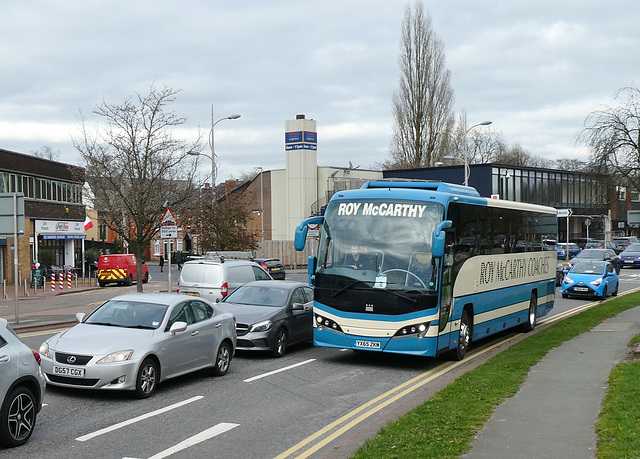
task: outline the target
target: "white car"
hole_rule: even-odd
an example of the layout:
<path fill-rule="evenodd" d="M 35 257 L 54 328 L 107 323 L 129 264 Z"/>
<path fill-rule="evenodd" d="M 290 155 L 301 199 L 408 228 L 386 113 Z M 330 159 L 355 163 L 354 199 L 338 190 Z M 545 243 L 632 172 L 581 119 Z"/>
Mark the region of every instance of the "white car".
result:
<path fill-rule="evenodd" d="M 41 410 L 45 387 L 45 381 L 41 372 L 39 354 L 22 343 L 8 324 L 6 320 L 0 317 L 0 445 L 4 447 L 14 447 L 19 446 L 27 442 L 31 436 L 35 427 L 37 414 Z"/>
<path fill-rule="evenodd" d="M 82 312 L 77 315 L 79 324 L 46 340 L 39 349 L 42 359 L 42 370 L 48 384 L 69 388 L 115 390 L 132 390 L 138 398 L 146 398 L 152 395 L 158 383 L 167 379 L 205 368 L 212 368 L 213 374 L 220 376 L 226 374 L 236 348 L 235 320 L 231 313 L 203 299 L 168 293 L 136 293 L 117 296 L 107 301 L 87 317 Z"/>

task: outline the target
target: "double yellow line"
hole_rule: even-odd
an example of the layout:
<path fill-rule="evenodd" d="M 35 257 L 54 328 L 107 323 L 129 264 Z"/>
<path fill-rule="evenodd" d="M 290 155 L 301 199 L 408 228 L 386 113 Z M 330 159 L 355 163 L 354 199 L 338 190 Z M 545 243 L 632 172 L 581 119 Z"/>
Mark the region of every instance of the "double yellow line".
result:
<path fill-rule="evenodd" d="M 280 454 L 274 459 L 285 459 L 291 457 L 301 459 L 309 457 L 348 431 L 374 414 L 405 396 L 431 382 L 439 377 L 500 346 L 521 336 L 523 333 L 516 333 L 489 345 L 471 352 L 463 361 L 443 363 L 432 369 L 388 391 L 346 414 Z M 574 315 L 598 305 L 600 300 L 576 307 L 539 322 L 540 325 L 551 324 L 570 316 Z M 624 295 L 639 291 L 640 287 L 619 294 Z"/>
<path fill-rule="evenodd" d="M 497 343 L 492 344 L 485 348 L 478 349 L 470 353 L 465 360 L 454 362 L 445 362 L 426 372 L 419 375 L 371 400 L 363 405 L 355 409 L 278 455 L 275 459 L 284 459 L 293 455 L 297 458 L 307 458 L 374 414 L 405 396 L 443 375 L 463 365 L 467 365 L 469 361 L 488 352 L 521 334 L 519 333 Z M 309 448 L 299 453 L 298 452 L 313 443 Z M 322 437 L 320 441 L 312 443 Z"/>

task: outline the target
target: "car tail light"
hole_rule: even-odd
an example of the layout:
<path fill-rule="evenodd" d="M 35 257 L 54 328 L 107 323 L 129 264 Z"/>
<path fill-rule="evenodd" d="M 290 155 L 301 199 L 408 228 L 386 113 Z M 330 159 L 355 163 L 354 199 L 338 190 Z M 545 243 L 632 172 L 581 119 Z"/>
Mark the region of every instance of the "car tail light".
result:
<path fill-rule="evenodd" d="M 41 365 L 41 357 L 38 351 L 31 349 L 33 355 L 39 366 Z"/>
<path fill-rule="evenodd" d="M 268 268 L 266 264 L 265 263 L 261 263 L 261 266 L 266 270 L 268 270 Z"/>
<path fill-rule="evenodd" d="M 180 290 L 179 285 L 179 279 L 177 283 L 176 293 L 179 293 Z"/>
<path fill-rule="evenodd" d="M 221 289 L 221 293 L 222 297 L 226 297 L 228 293 L 228 283 L 226 282 L 222 284 Z"/>

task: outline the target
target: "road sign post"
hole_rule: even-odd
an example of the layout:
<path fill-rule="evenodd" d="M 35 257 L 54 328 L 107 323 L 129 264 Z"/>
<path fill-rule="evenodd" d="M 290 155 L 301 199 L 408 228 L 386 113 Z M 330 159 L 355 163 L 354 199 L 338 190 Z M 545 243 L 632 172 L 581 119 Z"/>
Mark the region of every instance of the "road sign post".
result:
<path fill-rule="evenodd" d="M 572 214 L 572 209 L 557 209 L 557 217 L 563 218 L 567 218 L 567 226 L 566 242 L 569 243 L 569 218 Z"/>
<path fill-rule="evenodd" d="M 18 252 L 18 236 L 24 236 L 25 232 L 24 220 L 25 220 L 24 193 L 0 193 L 0 236 L 12 237 L 14 246 L 10 249 L 13 251 L 15 299 L 15 324 L 19 324 L 18 290 L 19 282 L 19 272 L 18 265 L 19 261 Z"/>
<path fill-rule="evenodd" d="M 160 227 L 161 239 L 170 239 L 177 238 L 178 228 L 178 222 L 170 207 L 167 207 L 159 223 Z M 172 292 L 171 260 L 171 250 L 169 250 L 169 255 L 167 259 L 168 276 L 167 285 L 168 294 Z M 168 246 L 170 249 L 171 245 L 171 241 L 169 241 Z M 163 247 L 163 252 L 162 256 L 166 255 Z"/>

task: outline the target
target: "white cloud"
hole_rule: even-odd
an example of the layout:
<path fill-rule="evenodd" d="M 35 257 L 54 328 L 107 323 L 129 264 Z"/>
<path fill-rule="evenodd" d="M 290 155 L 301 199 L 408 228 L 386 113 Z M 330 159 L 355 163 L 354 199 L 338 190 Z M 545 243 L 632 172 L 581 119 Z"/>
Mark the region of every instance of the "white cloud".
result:
<path fill-rule="evenodd" d="M 0 13 L 4 20 L 0 35 L 0 57 L 4 70 L 0 85 L 0 147 L 25 153 L 47 145 L 62 152 L 61 159 L 74 164 L 80 161 L 69 139 L 77 133 L 79 109 L 93 122 L 92 110 L 103 101 L 117 105 L 136 92 L 146 92 L 151 83 L 182 89 L 172 109 L 189 118 L 181 133 L 188 137 L 209 129 L 212 102 L 216 118 L 239 112 L 243 117 L 216 125 L 216 151 L 220 161 L 219 180 L 256 167 L 284 167 L 284 122 L 301 113 L 318 121 L 318 162 L 322 165 L 347 165 L 348 161 L 366 167 L 385 160 L 393 125 L 391 100 L 398 87 L 398 59 L 401 25 L 407 3 L 395 0 L 302 2 L 289 0 L 229 2 L 188 0 L 179 3 L 157 0 L 90 2 L 32 0 L 28 2 L 1 2 Z M 636 33 L 639 3 L 615 0 L 609 2 L 581 1 L 497 2 L 452 0 L 445 2 L 425 2 L 435 30 L 443 42 L 455 94 L 455 110 L 466 112 L 469 122 L 492 119 L 492 130 L 501 131 L 507 143 L 518 143 L 532 153 L 553 158 L 586 153 L 572 143 L 587 114 L 613 102 L 614 91 L 637 82 L 640 64 L 634 57 L 640 47 L 640 35 Z M 203 160 L 203 174 L 211 165 Z"/>

